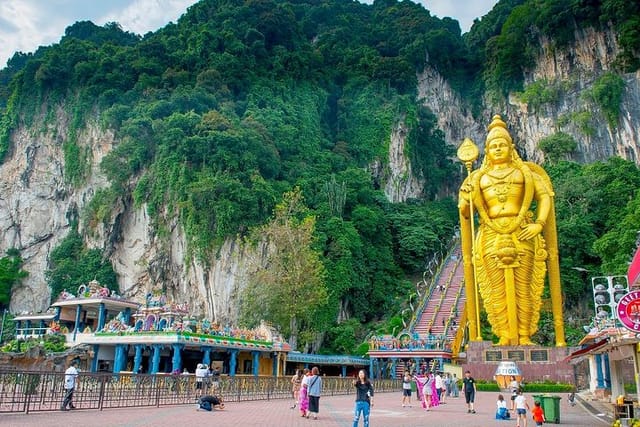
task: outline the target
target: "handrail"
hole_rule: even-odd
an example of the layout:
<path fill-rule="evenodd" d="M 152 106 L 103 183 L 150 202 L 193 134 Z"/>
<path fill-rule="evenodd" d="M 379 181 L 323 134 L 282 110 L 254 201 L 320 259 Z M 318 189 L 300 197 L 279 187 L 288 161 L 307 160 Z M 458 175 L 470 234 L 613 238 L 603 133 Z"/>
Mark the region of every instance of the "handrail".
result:
<path fill-rule="evenodd" d="M 467 315 L 466 310 L 463 310 L 460 319 L 459 326 L 451 346 L 452 355 L 455 357 L 460 353 L 460 350 L 463 344 L 463 339 L 465 334 L 464 332 L 466 328 L 465 326 L 467 322 Z"/>

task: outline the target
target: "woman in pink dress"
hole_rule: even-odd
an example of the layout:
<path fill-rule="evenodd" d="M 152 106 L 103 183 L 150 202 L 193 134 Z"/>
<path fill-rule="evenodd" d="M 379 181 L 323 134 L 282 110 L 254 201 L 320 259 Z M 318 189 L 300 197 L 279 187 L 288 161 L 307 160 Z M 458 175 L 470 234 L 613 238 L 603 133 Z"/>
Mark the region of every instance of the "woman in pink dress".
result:
<path fill-rule="evenodd" d="M 435 378 L 433 374 L 434 373 L 429 373 L 430 378 L 432 379 L 431 384 L 431 404 L 430 406 L 434 407 L 439 405 L 439 400 L 435 383 Z"/>
<path fill-rule="evenodd" d="M 422 408 L 428 410 L 427 402 L 425 398 L 424 391 L 424 387 L 427 382 L 428 378 L 429 377 L 415 375 L 413 378 L 416 383 L 416 386 L 417 396 L 420 402 L 421 402 Z"/>
<path fill-rule="evenodd" d="M 308 380 L 310 377 L 310 370 L 305 368 L 303 372 L 303 377 L 300 388 L 299 395 L 299 400 L 298 404 L 300 412 L 302 417 L 308 417 L 309 401 L 307 390 L 308 388 Z"/>

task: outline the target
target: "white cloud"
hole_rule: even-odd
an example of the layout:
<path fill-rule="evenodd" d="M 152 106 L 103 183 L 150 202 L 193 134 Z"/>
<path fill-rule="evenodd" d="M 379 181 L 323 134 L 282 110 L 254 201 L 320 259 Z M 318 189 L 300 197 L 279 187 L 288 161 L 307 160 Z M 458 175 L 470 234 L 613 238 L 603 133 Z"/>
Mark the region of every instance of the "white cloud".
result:
<path fill-rule="evenodd" d="M 164 26 L 169 22 L 176 22 L 179 17 L 183 14 L 190 5 L 197 2 L 194 0 L 135 0 L 123 10 L 111 12 L 100 19 L 100 26 L 107 22 L 117 22 L 126 30 L 143 35 L 149 31 L 154 31 Z"/>
<path fill-rule="evenodd" d="M 40 46 L 59 42 L 66 28 L 78 21 L 90 20 L 97 25 L 103 25 L 108 22 L 118 22 L 124 30 L 143 35 L 149 31 L 155 31 L 171 21 L 175 22 L 195 0 L 76 0 L 1 0 L 0 6 L 0 68 L 5 66 L 8 59 L 17 51 L 28 53 L 33 52 Z"/>

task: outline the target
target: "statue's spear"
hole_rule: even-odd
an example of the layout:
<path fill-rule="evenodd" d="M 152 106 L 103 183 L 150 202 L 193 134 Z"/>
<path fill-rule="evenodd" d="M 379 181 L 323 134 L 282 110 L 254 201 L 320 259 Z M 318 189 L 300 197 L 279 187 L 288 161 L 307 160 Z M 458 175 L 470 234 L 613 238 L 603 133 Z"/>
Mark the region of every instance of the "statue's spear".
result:
<path fill-rule="evenodd" d="M 468 314 L 470 319 L 474 319 L 475 325 L 475 331 L 470 331 L 471 340 L 482 341 L 480 325 L 480 318 L 479 299 L 476 268 L 475 258 L 476 254 L 475 239 L 475 230 L 473 205 L 475 189 L 473 187 L 469 193 L 469 211 L 471 251 L 471 261 L 473 280 L 473 291 L 467 294 L 469 306 Z M 472 169 L 473 162 L 479 157 L 479 152 L 478 148 L 471 139 L 465 138 L 463 142 L 459 147 L 457 151 L 457 156 L 464 164 L 467 171 L 467 178 L 469 179 Z M 465 243 L 466 228 L 461 226 L 461 242 Z M 468 267 L 468 263 L 465 259 L 465 271 Z M 466 273 L 464 277 L 469 277 Z"/>

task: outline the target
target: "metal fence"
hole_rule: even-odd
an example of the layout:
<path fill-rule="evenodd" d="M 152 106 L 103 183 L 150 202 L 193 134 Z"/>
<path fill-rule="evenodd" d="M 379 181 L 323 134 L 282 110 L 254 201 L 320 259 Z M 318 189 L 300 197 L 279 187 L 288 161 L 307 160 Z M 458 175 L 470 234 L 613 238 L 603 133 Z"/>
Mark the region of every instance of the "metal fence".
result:
<path fill-rule="evenodd" d="M 73 401 L 77 409 L 104 409 L 115 408 L 195 404 L 200 394 L 213 394 L 222 397 L 224 401 L 239 401 L 283 399 L 292 397 L 290 377 L 262 377 L 246 376 L 222 377 L 218 383 L 205 383 L 201 389 L 197 389 L 194 375 L 80 373 L 74 394 Z M 31 412 L 59 410 L 65 394 L 63 388 L 65 373 L 23 372 L 0 372 L 0 413 L 15 412 Z M 352 382 L 354 378 L 323 377 L 322 396 L 341 395 L 354 393 Z M 402 388 L 400 380 L 395 379 L 373 380 L 374 389 L 378 392 L 398 391 Z"/>

